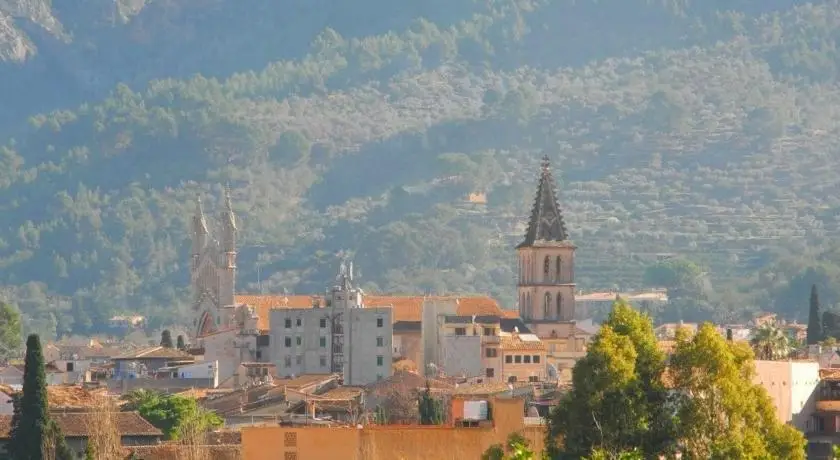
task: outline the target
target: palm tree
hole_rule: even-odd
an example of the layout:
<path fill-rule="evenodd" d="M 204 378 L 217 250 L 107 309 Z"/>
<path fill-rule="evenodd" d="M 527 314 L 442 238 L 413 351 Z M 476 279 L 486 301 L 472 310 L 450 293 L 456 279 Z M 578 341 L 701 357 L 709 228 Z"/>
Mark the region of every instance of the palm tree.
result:
<path fill-rule="evenodd" d="M 750 341 L 750 343 L 756 355 L 756 359 L 767 360 L 775 360 L 788 358 L 791 352 L 791 347 L 789 339 L 782 329 L 778 328 L 775 324 L 764 324 L 752 332 L 753 336 Z"/>

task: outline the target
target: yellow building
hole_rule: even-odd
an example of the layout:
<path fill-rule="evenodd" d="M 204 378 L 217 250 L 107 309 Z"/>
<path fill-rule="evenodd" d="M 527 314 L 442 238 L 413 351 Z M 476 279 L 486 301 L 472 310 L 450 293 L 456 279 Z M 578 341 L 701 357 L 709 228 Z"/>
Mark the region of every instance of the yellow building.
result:
<path fill-rule="evenodd" d="M 503 444 L 510 434 L 515 432 L 522 433 L 536 453 L 544 449 L 545 426 L 524 416 L 524 401 L 517 398 L 496 398 L 489 402 L 490 412 L 492 420 L 472 426 L 371 425 L 362 427 L 283 427 L 277 426 L 247 427 L 242 430 L 242 457 L 249 460 L 452 460 L 478 459 L 487 448 L 495 444 Z M 464 402 L 456 399 L 453 403 L 453 414 L 464 412 Z"/>

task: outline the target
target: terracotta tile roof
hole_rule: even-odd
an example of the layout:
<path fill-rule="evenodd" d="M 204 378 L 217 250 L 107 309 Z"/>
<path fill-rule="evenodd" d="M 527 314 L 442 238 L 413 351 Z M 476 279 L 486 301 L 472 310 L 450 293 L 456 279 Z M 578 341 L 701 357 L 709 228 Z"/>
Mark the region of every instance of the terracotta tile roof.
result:
<path fill-rule="evenodd" d="M 196 359 L 192 355 L 174 348 L 168 348 L 160 346 L 153 346 L 130 352 L 111 358 L 113 360 L 126 360 L 149 359 L 166 359 L 190 361 Z"/>
<path fill-rule="evenodd" d="M 506 382 L 491 382 L 487 383 L 484 383 L 468 385 L 459 385 L 452 394 L 464 396 L 468 395 L 472 396 L 483 395 L 494 395 L 510 391 L 510 388 Z M 513 384 L 515 388 L 521 388 L 530 386 L 531 384 L 527 382 L 517 382 Z"/>
<path fill-rule="evenodd" d="M 75 412 L 61 413 L 55 412 L 50 414 L 51 418 L 56 421 L 66 437 L 88 437 L 89 428 L 94 424 L 93 420 L 99 415 L 95 412 Z M 162 432 L 147 421 L 136 412 L 114 412 L 113 414 L 118 432 L 123 436 L 163 436 Z M 12 415 L 0 415 L 0 439 L 9 439 L 12 419 Z"/>
<path fill-rule="evenodd" d="M 431 390 L 450 391 L 454 389 L 455 385 L 436 379 L 428 379 L 414 372 L 404 371 L 395 371 L 391 377 L 369 384 L 366 389 L 376 392 L 388 389 L 393 389 L 399 391 L 419 390 L 425 388 L 427 381 Z"/>
<path fill-rule="evenodd" d="M 374 307 L 393 306 L 393 321 L 419 322 L 421 318 L 421 311 L 424 300 L 438 301 L 457 300 L 458 304 L 455 314 L 464 316 L 479 315 L 493 315 L 502 316 L 502 309 L 494 299 L 486 296 L 381 296 L 370 295 L 363 297 L 366 307 Z M 269 329 L 269 311 L 274 308 L 311 308 L 313 301 L 313 296 L 303 295 L 280 296 L 276 295 L 237 295 L 235 299 L 237 303 L 253 306 L 259 318 L 257 328 L 264 330 Z M 323 296 L 317 296 L 319 303 L 324 304 Z"/>
<path fill-rule="evenodd" d="M 294 389 L 298 389 L 314 385 L 338 378 L 338 376 L 333 374 L 304 374 L 292 378 L 284 379 L 275 379 L 273 383 L 276 386 Z"/>
<path fill-rule="evenodd" d="M 840 381 L 840 369 L 830 368 L 823 368 L 819 370 L 820 379 L 823 381 L 827 381 L 836 382 Z"/>
<path fill-rule="evenodd" d="M 540 351 L 546 350 L 543 341 L 525 341 L 520 338 L 512 336 L 500 336 L 500 348 L 506 351 L 531 350 Z"/>
<path fill-rule="evenodd" d="M 816 410 L 822 412 L 840 412 L 840 401 L 816 401 Z"/>
<path fill-rule="evenodd" d="M 52 362 L 45 365 L 45 373 L 65 373 L 57 367 Z M 25 364 L 14 364 L 9 367 L 13 367 L 23 373 L 25 370 Z"/>
<path fill-rule="evenodd" d="M 364 390 L 362 387 L 358 387 L 343 386 L 341 387 L 334 388 L 320 395 L 313 395 L 311 399 L 315 400 L 349 401 L 350 401 L 360 397 Z"/>
<path fill-rule="evenodd" d="M 514 310 L 506 309 L 502 309 L 502 317 L 511 319 L 515 319 L 519 318 L 519 316 L 518 311 Z"/>

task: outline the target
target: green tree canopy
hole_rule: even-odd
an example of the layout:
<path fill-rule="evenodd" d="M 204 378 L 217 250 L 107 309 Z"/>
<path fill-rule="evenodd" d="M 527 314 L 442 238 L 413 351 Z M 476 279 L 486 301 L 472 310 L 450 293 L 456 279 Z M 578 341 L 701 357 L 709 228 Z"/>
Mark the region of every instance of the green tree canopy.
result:
<path fill-rule="evenodd" d="M 20 347 L 22 339 L 20 312 L 13 306 L 7 303 L 0 301 L 0 361 L 16 355 Z"/>
<path fill-rule="evenodd" d="M 173 348 L 173 342 L 172 338 L 171 333 L 168 329 L 166 329 L 162 331 L 160 345 L 166 348 Z"/>
<path fill-rule="evenodd" d="M 796 429 L 778 421 L 772 401 L 763 387 L 752 383 L 755 373 L 753 354 L 746 344 L 726 341 L 711 324 L 706 323 L 700 328 L 696 335 L 690 337 L 684 330 L 678 333 L 676 349 L 670 360 L 669 375 L 673 381 L 673 389 L 679 396 L 677 404 L 678 435 L 684 459 L 691 460 L 750 458 L 773 458 L 795 460 L 805 460 L 805 438 Z"/>
<path fill-rule="evenodd" d="M 612 311 L 589 347 L 586 356 L 576 363 L 573 373 L 573 389 L 563 397 L 559 405 L 550 415 L 548 447 L 551 455 L 558 458 L 581 459 L 600 449 L 612 452 L 638 449 L 647 456 L 669 451 L 674 438 L 674 425 L 667 392 L 662 382 L 662 374 L 665 367 L 664 354 L 658 349 L 650 318 L 636 311 L 623 300 L 618 298 L 613 305 Z M 557 448 L 555 441 L 562 437 L 562 448 Z"/>
<path fill-rule="evenodd" d="M 192 429 L 197 425 L 207 430 L 219 427 L 223 423 L 217 414 L 206 410 L 200 407 L 195 399 L 174 395 L 166 395 L 152 391 L 134 391 L 124 398 L 129 401 L 128 405 L 132 409 L 136 407 L 140 414 L 153 425 L 163 431 L 167 439 L 179 439 L 183 427 L 188 426 Z"/>

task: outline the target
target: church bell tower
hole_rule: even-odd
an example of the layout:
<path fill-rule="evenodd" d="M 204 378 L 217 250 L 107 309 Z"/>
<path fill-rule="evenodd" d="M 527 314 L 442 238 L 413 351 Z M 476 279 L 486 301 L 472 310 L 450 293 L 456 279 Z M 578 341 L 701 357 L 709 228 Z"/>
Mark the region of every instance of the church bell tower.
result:
<path fill-rule="evenodd" d="M 576 247 L 569 241 L 562 213 L 557 200 L 556 187 L 547 155 L 542 162 L 535 200 L 531 213 L 524 241 L 516 247 L 518 259 L 518 280 L 519 312 L 521 318 L 539 332 L 541 324 L 572 323 L 575 316 L 575 299 L 574 260 Z"/>

